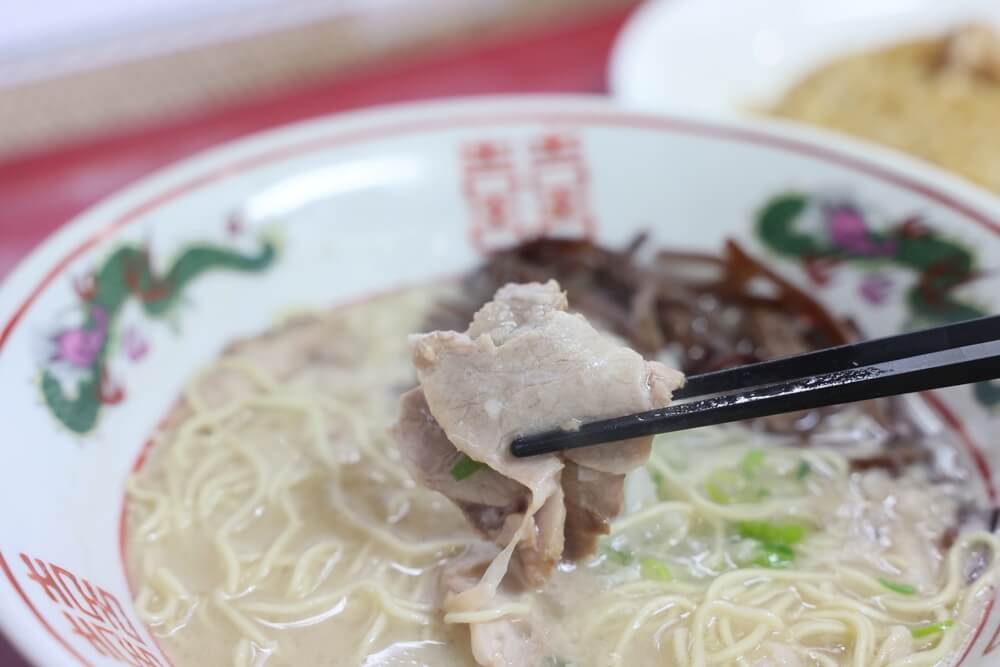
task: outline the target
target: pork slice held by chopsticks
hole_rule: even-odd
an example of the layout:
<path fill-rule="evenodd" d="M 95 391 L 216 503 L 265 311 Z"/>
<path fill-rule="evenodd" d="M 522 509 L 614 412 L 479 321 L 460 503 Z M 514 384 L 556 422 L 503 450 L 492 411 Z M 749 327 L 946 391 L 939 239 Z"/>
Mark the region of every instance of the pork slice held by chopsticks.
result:
<path fill-rule="evenodd" d="M 608 520 L 620 511 L 623 475 L 647 461 L 651 438 L 639 438 L 610 450 L 588 448 L 531 461 L 516 460 L 508 450 L 514 436 L 627 412 L 662 407 L 670 402 L 671 392 L 683 383 L 682 373 L 648 360 L 592 327 L 583 316 L 569 312 L 566 297 L 554 280 L 544 284 L 506 285 L 477 313 L 466 332 L 435 332 L 414 337 L 414 361 L 421 386 L 404 396 L 395 433 L 414 478 L 455 500 L 482 533 L 504 548 L 508 558 L 516 551 L 519 568 L 527 583 L 538 585 L 561 557 L 579 558 L 593 552 L 597 536 L 608 532 Z M 448 477 L 441 474 L 451 464 Z"/>

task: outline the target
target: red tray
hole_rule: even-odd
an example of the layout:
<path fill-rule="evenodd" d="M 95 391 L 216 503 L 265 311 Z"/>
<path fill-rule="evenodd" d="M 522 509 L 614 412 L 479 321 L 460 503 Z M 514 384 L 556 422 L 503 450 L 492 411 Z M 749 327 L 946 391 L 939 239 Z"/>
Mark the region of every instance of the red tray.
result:
<path fill-rule="evenodd" d="M 224 108 L 179 117 L 145 127 L 0 162 L 0 278 L 45 237 L 79 212 L 143 175 L 197 151 L 263 129 L 324 114 L 371 105 L 439 97 L 496 93 L 566 92 L 605 93 L 607 59 L 614 37 L 631 10 L 620 9 L 580 21 L 527 33 L 497 43 L 460 46 L 415 62 L 391 62 Z M 0 667 L 28 667 L 25 663 L 0 635 Z"/>

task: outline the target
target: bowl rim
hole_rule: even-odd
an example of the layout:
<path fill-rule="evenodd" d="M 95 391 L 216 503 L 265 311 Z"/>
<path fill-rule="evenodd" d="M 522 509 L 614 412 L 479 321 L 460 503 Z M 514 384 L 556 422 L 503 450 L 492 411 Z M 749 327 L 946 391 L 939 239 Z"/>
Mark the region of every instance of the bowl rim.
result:
<path fill-rule="evenodd" d="M 503 95 L 396 104 L 312 119 L 255 133 L 184 158 L 134 182 L 70 219 L 23 258 L 0 285 L 0 363 L 6 342 L 34 301 L 78 257 L 166 201 L 219 179 L 237 177 L 239 170 L 313 151 L 379 139 L 388 139 L 461 127 L 504 127 L 527 124 L 555 125 L 664 132 L 761 145 L 830 163 L 920 194 L 946 207 L 1000 235 L 1000 198 L 926 163 L 901 153 L 829 132 L 785 124 L 779 121 L 706 118 L 622 110 L 605 97 L 572 95 Z M 49 626 L 19 585 L 6 562 L 0 564 L 11 586 L 0 586 L 0 630 L 33 665 L 66 663 L 65 648 L 83 664 L 90 665 Z M 52 641 L 44 643 L 30 641 L 34 623 L 22 604 L 32 612 Z"/>

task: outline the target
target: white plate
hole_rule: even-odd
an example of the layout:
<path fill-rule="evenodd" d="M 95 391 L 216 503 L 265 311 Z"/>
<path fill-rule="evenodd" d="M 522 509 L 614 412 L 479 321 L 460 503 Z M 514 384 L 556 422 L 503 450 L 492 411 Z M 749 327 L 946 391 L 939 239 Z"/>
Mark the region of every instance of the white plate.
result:
<path fill-rule="evenodd" d="M 839 238 L 835 212 L 852 205 L 853 240 L 866 229 L 921 233 L 957 252 L 986 277 L 947 289 L 947 306 L 1000 312 L 1000 214 L 997 200 L 940 172 L 886 152 L 842 143 L 833 146 L 807 132 L 629 114 L 590 98 L 499 98 L 391 108 L 304 123 L 248 138 L 170 167 L 114 196 L 69 223 L 23 263 L 0 288 L 0 404 L 3 418 L 0 511 L 0 627 L 39 666 L 118 665 L 126 647 L 156 666 L 168 664 L 133 610 L 120 548 L 125 479 L 142 454 L 143 444 L 193 371 L 216 355 L 228 339 L 260 332 L 292 308 L 329 306 L 402 284 L 448 276 L 473 266 L 491 249 L 543 231 L 619 244 L 648 228 L 655 242 L 716 250 L 725 236 L 737 236 L 790 279 L 806 285 L 838 313 L 851 316 L 873 335 L 895 333 L 927 306 L 910 302 L 923 271 L 907 257 L 886 257 L 874 268 L 863 245 L 836 245 L 844 261 L 836 265 L 794 256 L 779 237 L 767 243 L 755 230 L 755 220 L 777 196 L 792 197 L 805 209 L 784 221 L 825 245 Z M 969 482 L 995 498 L 998 419 L 990 413 L 1000 396 L 962 387 L 930 397 L 928 406 L 961 429 L 964 455 L 979 474 Z M 1000 609 L 982 622 L 962 664 L 984 667 L 999 657 Z"/>
<path fill-rule="evenodd" d="M 613 49 L 609 73 L 612 96 L 628 108 L 653 111 L 688 112 L 726 116 L 745 114 L 748 108 L 770 105 L 793 83 L 817 67 L 847 53 L 877 47 L 919 37 L 941 35 L 951 29 L 977 20 L 1000 27 L 1000 1 L 990 0 L 652 0 L 638 10 L 627 23 Z"/>

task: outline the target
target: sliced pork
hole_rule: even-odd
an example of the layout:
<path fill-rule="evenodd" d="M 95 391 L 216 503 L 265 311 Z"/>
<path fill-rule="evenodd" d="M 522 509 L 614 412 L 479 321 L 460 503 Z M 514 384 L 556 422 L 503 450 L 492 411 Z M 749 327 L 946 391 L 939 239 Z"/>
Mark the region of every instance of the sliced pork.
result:
<path fill-rule="evenodd" d="M 463 512 L 470 523 L 493 541 L 498 541 L 506 519 L 512 515 L 523 514 L 529 504 L 530 494 L 527 487 L 486 466 L 475 473 L 474 484 L 465 479 L 456 479 L 451 472 L 465 455 L 457 450 L 431 415 L 422 391 L 414 388 L 401 398 L 401 412 L 396 432 L 404 462 L 417 483 L 442 493 L 454 502 Z"/>
<path fill-rule="evenodd" d="M 538 586 L 561 558 L 580 558 L 593 552 L 599 535 L 609 532 L 609 519 L 621 512 L 624 474 L 645 462 L 649 452 L 651 438 L 641 438 L 606 447 L 582 448 L 565 454 L 523 459 L 512 458 L 508 446 L 517 435 L 666 406 L 673 390 L 683 383 L 682 374 L 657 362 L 646 362 L 640 355 L 592 327 L 583 316 L 568 312 L 567 298 L 554 280 L 544 284 L 509 284 L 498 290 L 493 300 L 478 310 L 466 332 L 440 331 L 413 337 L 413 357 L 420 386 L 404 395 L 395 434 L 414 479 L 450 497 L 480 531 L 502 548 L 475 586 L 453 589 L 444 606 L 452 614 L 489 609 L 496 603 L 497 589 L 514 560 L 520 586 Z"/>

